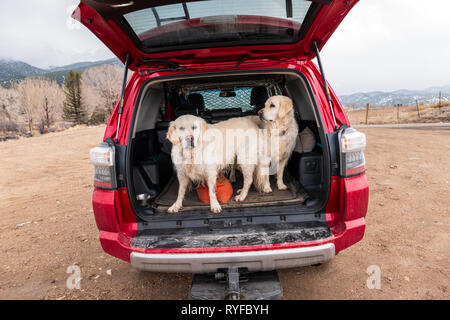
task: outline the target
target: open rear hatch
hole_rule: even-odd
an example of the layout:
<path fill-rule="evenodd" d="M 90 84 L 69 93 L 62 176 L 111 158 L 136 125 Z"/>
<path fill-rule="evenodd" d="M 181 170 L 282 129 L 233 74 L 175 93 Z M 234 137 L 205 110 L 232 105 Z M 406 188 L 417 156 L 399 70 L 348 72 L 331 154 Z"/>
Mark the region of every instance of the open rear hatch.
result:
<path fill-rule="evenodd" d="M 167 64 L 167 60 L 178 64 L 189 65 L 247 60 L 270 59 L 288 59 L 303 60 L 315 58 L 315 54 L 311 47 L 316 41 L 320 50 L 346 15 L 358 0 L 274 0 L 270 1 L 256 0 L 237 0 L 185 1 L 163 0 L 159 1 L 131 0 L 114 1 L 110 0 L 82 0 L 72 17 L 78 20 L 94 33 L 121 61 L 125 62 L 127 54 L 131 57 L 130 69 L 134 71 L 140 68 L 159 67 Z"/>

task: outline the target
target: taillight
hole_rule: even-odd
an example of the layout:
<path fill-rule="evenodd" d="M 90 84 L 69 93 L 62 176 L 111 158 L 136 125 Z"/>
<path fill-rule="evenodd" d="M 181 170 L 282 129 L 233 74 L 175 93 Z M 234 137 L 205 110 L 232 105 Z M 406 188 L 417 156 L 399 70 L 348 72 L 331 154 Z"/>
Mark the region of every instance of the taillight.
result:
<path fill-rule="evenodd" d="M 117 188 L 117 182 L 115 168 L 115 152 L 114 148 L 110 146 L 106 143 L 102 143 L 98 146 L 90 150 L 90 161 L 94 166 L 94 185 L 96 188 L 112 190 Z"/>
<path fill-rule="evenodd" d="M 365 149 L 366 145 L 366 135 L 363 133 L 358 131 L 350 127 L 345 129 L 340 136 L 341 172 L 341 177 L 350 177 L 355 176 L 361 174 L 365 171 L 365 159 L 363 150 Z"/>

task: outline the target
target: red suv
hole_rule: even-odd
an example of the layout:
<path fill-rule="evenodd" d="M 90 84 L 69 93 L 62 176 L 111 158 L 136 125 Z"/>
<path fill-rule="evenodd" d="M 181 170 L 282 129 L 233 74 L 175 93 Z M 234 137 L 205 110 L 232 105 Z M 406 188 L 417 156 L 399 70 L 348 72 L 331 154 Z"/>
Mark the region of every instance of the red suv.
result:
<path fill-rule="evenodd" d="M 363 239 L 369 194 L 363 150 L 366 144 L 365 135 L 352 128 L 343 108 L 334 92 L 328 87 L 318 53 L 357 0 L 283 0 L 261 1 L 250 0 L 228 1 L 125 0 L 121 1 L 82 0 L 73 16 L 94 33 L 126 65 L 122 96 L 113 112 L 106 129 L 103 143 L 91 150 L 91 160 L 95 167 L 94 180 L 93 207 L 103 249 L 109 254 L 129 262 L 136 268 L 161 272 L 212 273 L 231 267 L 255 271 L 265 271 L 323 263 L 333 258 L 337 253 Z M 316 142 L 308 152 L 293 152 L 284 177 L 290 189 L 263 195 L 251 190 L 245 202 L 223 204 L 221 214 L 210 213 L 209 205 L 200 202 L 194 190 L 185 197 L 183 210 L 175 215 L 166 212 L 177 196 L 177 181 L 170 155 L 172 145 L 166 138 L 169 123 L 180 115 L 193 114 L 213 124 L 230 118 L 257 114 L 268 98 L 274 95 L 288 95 L 293 101 L 300 134 L 306 130 L 313 133 Z M 134 72 L 126 83 L 128 69 Z M 311 61 L 318 57 L 319 67 Z"/>

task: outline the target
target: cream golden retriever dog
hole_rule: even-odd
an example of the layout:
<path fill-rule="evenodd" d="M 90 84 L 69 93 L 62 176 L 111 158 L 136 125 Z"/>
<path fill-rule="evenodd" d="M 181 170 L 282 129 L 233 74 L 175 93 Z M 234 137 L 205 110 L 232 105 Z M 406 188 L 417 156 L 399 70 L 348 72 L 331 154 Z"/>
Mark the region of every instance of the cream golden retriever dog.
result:
<path fill-rule="evenodd" d="M 277 181 L 277 188 L 280 190 L 286 190 L 287 188 L 283 181 L 284 170 L 289 159 L 295 147 L 299 129 L 298 125 L 295 119 L 293 103 L 290 98 L 283 96 L 272 96 L 266 102 L 264 108 L 259 111 L 257 116 L 251 116 L 247 117 L 261 128 L 266 130 L 266 137 L 263 141 L 263 145 L 259 144 L 259 167 L 257 171 L 262 169 L 270 164 L 270 169 L 269 173 L 276 171 Z M 261 184 L 261 189 L 268 191 L 270 187 L 269 175 L 266 173 L 265 178 Z"/>
<path fill-rule="evenodd" d="M 175 166 L 179 183 L 178 197 L 174 204 L 167 211 L 171 213 L 178 212 L 182 207 L 183 200 L 186 192 L 191 183 L 200 183 L 204 182 L 208 185 L 211 211 L 217 214 L 222 210 L 216 196 L 216 182 L 218 174 L 228 169 L 235 163 L 243 174 L 244 180 L 243 187 L 235 198 L 235 201 L 244 201 L 253 180 L 253 176 L 257 162 L 257 145 L 258 125 L 250 119 L 244 118 L 234 118 L 212 125 L 206 123 L 202 118 L 190 115 L 185 115 L 178 118 L 170 124 L 167 136 L 168 140 L 173 144 L 171 155 Z"/>

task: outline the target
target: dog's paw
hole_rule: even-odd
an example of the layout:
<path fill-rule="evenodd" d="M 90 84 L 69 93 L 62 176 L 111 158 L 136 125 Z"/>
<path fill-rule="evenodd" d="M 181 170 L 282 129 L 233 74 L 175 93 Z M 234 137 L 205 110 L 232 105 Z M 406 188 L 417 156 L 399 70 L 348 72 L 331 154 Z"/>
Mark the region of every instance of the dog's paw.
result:
<path fill-rule="evenodd" d="M 262 192 L 265 193 L 271 193 L 272 191 L 271 187 L 270 186 L 270 185 L 264 187 L 263 188 Z"/>
<path fill-rule="evenodd" d="M 211 212 L 216 213 L 220 213 L 222 210 L 220 204 L 218 203 L 215 204 L 211 203 Z"/>
<path fill-rule="evenodd" d="M 241 193 L 235 197 L 234 200 L 237 202 L 243 202 L 245 200 L 246 196 L 247 195 L 244 195 Z"/>
<path fill-rule="evenodd" d="M 169 213 L 175 213 L 179 212 L 179 211 L 182 207 L 182 206 L 176 203 L 175 204 L 171 206 L 168 210 Z"/>
<path fill-rule="evenodd" d="M 279 183 L 277 186 L 279 190 L 286 190 L 289 188 L 283 183 Z"/>
<path fill-rule="evenodd" d="M 238 189 L 236 192 L 237 195 L 240 195 L 243 189 Z"/>

